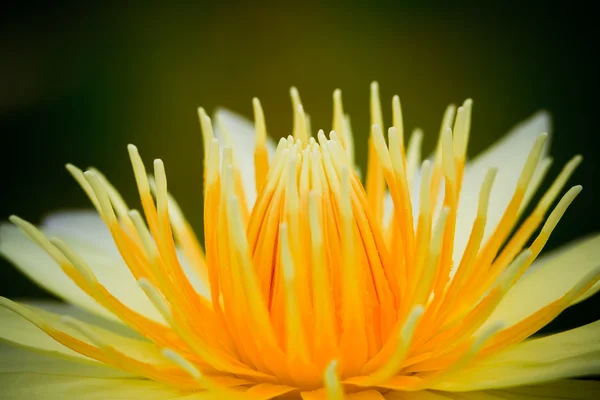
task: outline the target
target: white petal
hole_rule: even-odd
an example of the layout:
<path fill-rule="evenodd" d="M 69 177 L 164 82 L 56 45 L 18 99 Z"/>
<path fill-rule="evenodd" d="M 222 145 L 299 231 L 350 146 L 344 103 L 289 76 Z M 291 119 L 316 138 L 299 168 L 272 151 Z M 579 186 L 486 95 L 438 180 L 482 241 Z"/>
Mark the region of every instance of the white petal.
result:
<path fill-rule="evenodd" d="M 538 112 L 514 128 L 502 139 L 468 163 L 465 168 L 458 209 L 454 251 L 454 262 L 459 261 L 465 249 L 476 214 L 481 185 L 488 169 L 495 166 L 498 170 L 490 196 L 488 217 L 485 229 L 484 241 L 491 235 L 501 218 L 514 192 L 523 167 L 537 137 L 544 132 L 550 134 L 551 126 L 550 116 L 545 112 Z M 543 155 L 547 152 L 549 146 L 547 141 Z"/>
<path fill-rule="evenodd" d="M 249 206 L 253 205 L 256 199 L 254 155 L 255 144 L 256 142 L 254 124 L 243 116 L 223 108 L 219 108 L 215 113 L 214 120 L 215 125 L 214 129 L 216 137 L 220 139 L 223 145 L 221 128 L 225 129 L 230 137 L 232 146 L 234 151 L 234 156 L 239 167 L 247 200 Z M 267 135 L 266 145 L 271 160 L 275 152 L 276 145 L 271 138 Z"/>
<path fill-rule="evenodd" d="M 553 252 L 537 261 L 530 272 L 524 275 L 507 293 L 481 329 L 485 329 L 486 324 L 496 321 L 502 321 L 508 326 L 513 325 L 564 295 L 581 280 L 600 266 L 600 234 L 582 241 L 575 245 L 568 245 Z M 585 295 L 591 295 L 589 290 Z"/>

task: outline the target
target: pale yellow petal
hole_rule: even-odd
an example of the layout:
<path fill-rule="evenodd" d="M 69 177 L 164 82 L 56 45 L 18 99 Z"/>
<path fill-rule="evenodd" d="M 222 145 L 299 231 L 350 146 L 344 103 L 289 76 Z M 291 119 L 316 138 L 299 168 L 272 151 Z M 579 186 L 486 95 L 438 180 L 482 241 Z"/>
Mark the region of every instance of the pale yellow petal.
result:
<path fill-rule="evenodd" d="M 77 325 L 82 326 L 104 344 L 112 346 L 115 350 L 132 359 L 152 365 L 162 365 L 167 364 L 158 347 L 154 344 L 147 341 L 124 336 L 116 332 L 79 320 L 77 320 Z M 87 334 L 66 324 L 61 320 L 61 316 L 57 314 L 29 306 L 26 307 L 56 329 L 80 341 L 88 344 L 95 348 L 100 344 L 95 342 Z"/>
<path fill-rule="evenodd" d="M 92 362 L 94 361 L 64 346 L 53 339 L 44 332 L 28 321 L 17 314 L 3 307 L 0 307 L 0 340 L 9 344 L 27 349 L 41 352 L 46 354 Z"/>
<path fill-rule="evenodd" d="M 549 363 L 537 365 L 533 367 L 527 365 L 512 363 L 499 364 L 480 369 L 470 368 L 463 371 L 434 387 L 435 389 L 457 391 L 475 390 L 498 387 L 509 387 L 515 385 L 534 384 L 569 377 L 577 377 L 600 374 L 600 353 L 587 355 L 565 359 L 555 364 Z"/>
<path fill-rule="evenodd" d="M 558 249 L 550 255 L 541 259 L 533 266 L 531 271 L 523 276 L 509 291 L 488 319 L 485 326 L 496 321 L 503 321 L 508 327 L 522 320 L 553 301 L 558 299 L 566 293 L 588 274 L 600 265 L 600 235 L 596 235 L 580 242 L 573 246 L 568 244 L 565 249 Z M 592 294 L 591 289 L 583 295 L 588 296 Z"/>
<path fill-rule="evenodd" d="M 599 235 L 597 234 L 593 234 L 578 238 L 568 243 L 563 245 L 557 249 L 543 253 L 542 256 L 537 258 L 536 260 L 526 272 L 525 276 L 535 273 L 542 268 L 549 270 L 544 272 L 549 275 L 556 274 L 560 271 L 564 275 L 565 268 L 554 262 L 554 260 L 562 256 L 567 252 L 580 246 Z M 600 291 L 600 282 L 598 282 L 571 303 L 576 304 L 586 299 Z M 589 261 L 593 261 L 593 257 L 588 257 L 586 262 L 590 265 Z M 600 260 L 595 264 L 600 267 Z M 567 269 L 571 269 L 570 265 Z M 594 267 L 590 267 L 591 270 Z M 554 271 L 552 268 L 553 265 Z"/>
<path fill-rule="evenodd" d="M 8 373 L 36 373 L 66 375 L 84 377 L 123 378 L 131 377 L 131 375 L 125 372 L 97 362 L 77 362 L 77 358 L 71 357 L 52 356 L 40 352 L 27 350 L 6 344 L 0 343 L 0 375 Z"/>
<path fill-rule="evenodd" d="M 582 327 L 545 337 L 527 340 L 483 359 L 449 377 L 434 388 L 436 389 L 458 391 L 489 389 L 531 384 L 566 378 L 600 374 L 600 320 Z"/>
<path fill-rule="evenodd" d="M 13 400 L 30 400 L 34 399 L 57 400 L 105 400 L 109 399 L 130 400 L 170 400 L 174 399 L 199 400 L 220 400 L 208 392 L 199 392 L 192 394 L 185 394 L 178 390 L 159 383 L 148 380 L 128 379 L 110 379 L 27 373 L 0 373 L 0 383 L 3 398 Z"/>
<path fill-rule="evenodd" d="M 78 238 L 84 242 L 93 244 L 98 249 L 113 257 L 118 258 L 119 253 L 111 235 L 104 222 L 95 209 L 91 208 L 89 209 L 57 211 L 44 216 L 40 224 L 40 229 L 49 236 L 65 237 L 70 238 Z"/>
<path fill-rule="evenodd" d="M 464 392 L 423 391 L 415 392 L 390 392 L 385 394 L 385 399 L 390 400 L 502 400 L 556 399 L 573 400 L 593 400 L 597 399 L 600 392 L 600 382 L 596 381 L 574 380 L 558 380 L 537 385 L 529 386 L 520 386 L 497 390 L 472 391 Z"/>
<path fill-rule="evenodd" d="M 105 329 L 119 334 L 123 336 L 141 339 L 141 337 L 138 333 L 122 323 L 106 319 L 90 313 L 71 304 L 55 300 L 27 299 L 20 299 L 18 303 L 46 311 L 63 316 L 70 316 L 82 321 Z"/>
<path fill-rule="evenodd" d="M 558 399 L 581 400 L 595 400 L 599 398 L 600 394 L 600 382 L 588 380 L 561 380 L 545 383 L 540 385 L 508 388 L 503 390 L 495 390 L 490 392 L 499 395 L 503 398 L 518 400 L 533 399 Z"/>
<path fill-rule="evenodd" d="M 581 327 L 558 333 L 538 338 L 529 339 L 522 342 L 483 359 L 476 367 L 480 367 L 508 362 L 530 364 L 554 363 L 559 362 L 564 359 L 581 356 L 588 354 L 595 354 L 600 358 L 600 320 Z"/>
<path fill-rule="evenodd" d="M 48 237 L 57 237 L 63 240 L 80 256 L 85 260 L 98 279 L 114 296 L 131 309 L 148 318 L 158 322 L 165 323 L 164 319 L 144 293 L 120 256 L 115 246 L 112 242 L 110 234 L 99 215 L 90 211 L 77 211 L 75 212 L 63 212 L 47 218 L 39 229 Z M 18 269 L 41 286 L 58 296 L 89 311 L 97 313 L 105 317 L 116 319 L 111 313 L 107 311 L 76 286 L 44 251 L 17 228 L 10 225 L 3 225 L 0 231 L 0 252 L 13 262 Z"/>
<path fill-rule="evenodd" d="M 41 287 L 66 301 L 76 305 L 95 314 L 114 320 L 118 320 L 116 316 L 108 311 L 80 289 L 40 247 L 28 238 L 14 226 L 3 223 L 0 227 L 0 254 L 5 258 L 13 263 L 17 269 Z"/>
<path fill-rule="evenodd" d="M 0 307 L 3 322 L 8 322 L 2 325 L 2 339 L 16 345 L 51 355 L 74 358 L 81 362 L 95 362 L 66 347 L 76 345 L 84 349 L 79 351 L 89 352 L 90 357 L 108 362 L 113 362 L 115 367 L 131 371 L 133 367 L 137 371 L 135 363 L 141 365 L 152 373 L 159 369 L 163 370 L 166 375 L 178 370 L 162 356 L 160 348 L 153 343 L 122 335 L 95 325 L 86 323 L 71 317 L 67 317 L 70 322 L 66 321 L 64 316 L 37 308 L 4 300 L 6 304 L 31 319 L 37 324 L 34 326 L 11 310 Z M 59 333 L 65 345 L 58 343 L 47 334 Z M 104 350 L 109 346 L 119 356 L 108 354 Z M 38 327 L 43 327 L 47 333 L 41 331 Z"/>
<path fill-rule="evenodd" d="M 114 268 L 128 268 L 122 261 L 117 247 L 110 232 L 101 217 L 95 209 L 87 209 L 83 210 L 54 212 L 43 219 L 40 228 L 49 237 L 55 236 L 67 241 L 69 244 L 73 245 L 75 250 L 80 251 L 77 244 L 85 243 L 82 256 L 87 261 L 85 248 L 93 248 L 114 261 L 110 263 L 108 273 L 114 273 Z M 199 276 L 191 260 L 187 259 L 183 251 L 178 248 L 177 253 L 178 258 L 190 282 L 198 292 L 206 297 L 210 292 L 207 287 L 208 283 Z M 171 216 L 172 218 L 174 213 L 174 207 L 181 213 L 177 204 L 169 204 Z M 92 269 L 97 273 L 96 265 L 91 265 Z M 99 275 L 103 275 L 103 271 L 99 271 Z M 120 275 L 129 271 L 121 271 Z M 178 215 L 178 218 L 183 218 L 183 215 Z M 184 220 L 177 223 L 183 224 Z M 106 261 L 102 265 L 107 266 Z"/>
<path fill-rule="evenodd" d="M 452 394 L 438 392 L 428 391 L 406 392 L 402 391 L 393 391 L 385 394 L 384 398 L 387 400 L 444 400 L 453 399 L 453 397 L 450 397 Z"/>
<path fill-rule="evenodd" d="M 484 178 L 489 168 L 498 168 L 489 202 L 489 208 L 484 237 L 484 242 L 495 229 L 515 190 L 521 171 L 537 137 L 544 132 L 550 134 L 551 124 L 549 115 L 544 112 L 539 112 L 512 129 L 509 133 L 491 147 L 466 164 L 458 209 L 455 239 L 454 256 L 455 261 L 461 258 L 467 243 L 474 219 L 476 215 L 480 188 Z"/>
<path fill-rule="evenodd" d="M 45 220 L 40 227 L 47 237 L 57 237 L 63 240 L 80 256 L 86 261 L 100 282 L 117 298 L 131 309 L 146 317 L 155 321 L 165 323 L 164 319 L 139 286 L 133 275 L 121 257 L 109 231 L 98 214 L 92 210 L 65 212 L 53 215 Z"/>

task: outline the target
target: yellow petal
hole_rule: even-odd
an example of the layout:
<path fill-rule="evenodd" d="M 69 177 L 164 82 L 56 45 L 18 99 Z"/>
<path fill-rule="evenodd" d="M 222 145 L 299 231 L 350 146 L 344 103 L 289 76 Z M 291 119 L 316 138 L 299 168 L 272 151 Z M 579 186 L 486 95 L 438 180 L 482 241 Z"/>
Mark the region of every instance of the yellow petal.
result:
<path fill-rule="evenodd" d="M 596 374 L 600 373 L 600 320 L 582 327 L 545 337 L 527 340 L 482 360 L 452 375 L 434 388 L 438 389 L 457 391 L 489 389 L 530 384 L 558 379 Z"/>
<path fill-rule="evenodd" d="M 567 245 L 565 249 L 559 249 L 535 263 L 530 271 L 523 276 L 508 292 L 488 319 L 484 326 L 495 321 L 503 321 L 508 327 L 522 320 L 553 301 L 557 300 L 571 289 L 584 277 L 600 265 L 600 236 L 597 235 L 586 239 L 573 246 Z M 594 287 L 585 293 L 582 297 L 591 295 Z"/>
<path fill-rule="evenodd" d="M 104 400 L 108 399 L 131 400 L 169 400 L 173 399 L 200 400 L 220 400 L 207 391 L 187 395 L 178 390 L 150 380 L 89 378 L 58 375 L 27 373 L 1 373 L 0 378 L 0 383 L 3 398 L 14 400 L 29 400 L 34 399 L 57 400 Z"/>
<path fill-rule="evenodd" d="M 541 133 L 550 133 L 550 116 L 544 112 L 539 112 L 515 127 L 498 142 L 469 162 L 465 168 L 459 203 L 455 237 L 454 260 L 460 260 L 468 241 L 473 222 L 476 216 L 480 187 L 489 168 L 498 168 L 489 202 L 489 208 L 484 237 L 484 242 L 494 230 L 503 214 L 515 190 L 521 173 L 533 144 Z"/>

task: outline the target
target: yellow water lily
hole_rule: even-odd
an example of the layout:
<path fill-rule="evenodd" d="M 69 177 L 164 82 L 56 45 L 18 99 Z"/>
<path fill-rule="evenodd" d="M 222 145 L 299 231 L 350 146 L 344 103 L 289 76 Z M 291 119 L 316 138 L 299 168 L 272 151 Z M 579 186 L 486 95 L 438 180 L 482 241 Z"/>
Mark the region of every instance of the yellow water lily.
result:
<path fill-rule="evenodd" d="M 36 283 L 72 305 L 22 302 L 0 298 L 0 388 L 5 399 L 331 399 L 596 399 L 600 391 L 600 382 L 568 379 L 600 372 L 600 321 L 551 336 L 529 338 L 566 308 L 590 296 L 600 289 L 600 235 L 592 236 L 543 256 L 538 256 L 569 205 L 581 191 L 581 187 L 564 188 L 582 158 L 578 155 L 568 162 L 527 216 L 523 215 L 550 166 L 548 151 L 549 116 L 541 111 L 519 125 L 493 147 L 467 162 L 466 152 L 471 122 L 472 100 L 446 108 L 435 154 L 421 161 L 421 131 L 414 131 L 406 147 L 399 97 L 392 99 L 393 122 L 385 132 L 377 84 L 371 86 L 371 132 L 368 142 L 368 161 L 364 187 L 354 160 L 355 143 L 339 90 L 334 91 L 333 131 L 314 134 L 296 89 L 291 90 L 294 111 L 293 134 L 274 145 L 268 136 L 261 104 L 254 98 L 255 125 L 226 110 L 217 111 L 214 125 L 202 108 L 199 113 L 205 149 L 204 178 L 190 184 L 204 182 L 204 245 L 198 239 L 168 190 L 164 163 L 156 159 L 149 175 L 135 146 L 128 147 L 143 212 L 130 209 L 118 192 L 99 171 L 66 166 L 94 205 L 96 212 L 54 213 L 38 227 L 15 216 L 0 229 L 0 253 Z"/>

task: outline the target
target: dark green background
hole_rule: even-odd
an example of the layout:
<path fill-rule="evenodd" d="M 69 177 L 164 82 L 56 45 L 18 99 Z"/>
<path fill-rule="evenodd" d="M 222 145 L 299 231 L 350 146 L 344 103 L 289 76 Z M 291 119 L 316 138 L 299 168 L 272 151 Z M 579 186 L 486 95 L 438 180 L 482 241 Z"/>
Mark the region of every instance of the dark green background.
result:
<path fill-rule="evenodd" d="M 549 249 L 600 228 L 596 177 L 600 171 L 599 151 L 596 20 L 590 11 L 577 7 L 557 9 L 546 2 L 391 2 L 296 3 L 295 7 L 271 4 L 197 3 L 193 5 L 72 5 L 55 4 L 11 6 L 0 11 L 0 94 L 1 174 L 0 219 L 13 213 L 35 222 L 47 212 L 58 209 L 88 207 L 87 199 L 63 168 L 65 162 L 101 168 L 131 203 L 135 204 L 135 190 L 125 145 L 134 142 L 148 162 L 159 156 L 166 162 L 170 187 L 195 227 L 202 227 L 201 138 L 195 110 L 200 104 L 210 111 L 220 104 L 250 116 L 252 96 L 259 96 L 266 112 L 268 129 L 275 136 L 287 135 L 292 128 L 288 87 L 296 84 L 315 127 L 330 128 L 332 114 L 331 97 L 335 87 L 343 90 L 345 107 L 351 114 L 358 143 L 365 143 L 369 123 L 368 90 L 371 79 L 380 81 L 386 120 L 390 121 L 390 97 L 398 92 L 402 100 L 407 128 L 422 127 L 426 134 L 424 153 L 432 150 L 445 105 L 472 97 L 475 103 L 470 148 L 471 156 L 488 146 L 516 123 L 543 107 L 555 118 L 552 152 L 556 159 L 549 176 L 555 176 L 563 164 L 578 152 L 586 159 L 571 182 L 584 184 L 584 191 L 564 217 L 548 244 Z M 44 293 L 0 260 L 0 295 L 15 297 L 42 297 Z M 548 332 L 599 319 L 599 296 L 571 309 L 547 328 Z M 359 146 L 359 162 L 365 162 L 364 146 Z"/>

